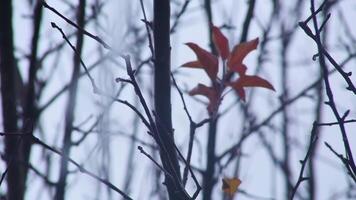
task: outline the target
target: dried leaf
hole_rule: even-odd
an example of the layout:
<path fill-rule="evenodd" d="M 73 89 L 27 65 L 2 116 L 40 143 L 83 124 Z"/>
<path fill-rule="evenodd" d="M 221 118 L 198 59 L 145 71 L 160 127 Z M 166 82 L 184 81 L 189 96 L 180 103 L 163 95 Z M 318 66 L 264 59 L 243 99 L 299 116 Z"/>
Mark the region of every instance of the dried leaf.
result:
<path fill-rule="evenodd" d="M 235 194 L 238 188 L 241 183 L 241 180 L 237 178 L 223 178 L 222 181 L 223 185 L 222 186 L 222 190 L 229 195 L 232 196 Z"/>
<path fill-rule="evenodd" d="M 212 36 L 214 44 L 223 60 L 226 60 L 228 57 L 230 53 L 229 51 L 229 47 L 228 40 L 223 34 L 220 30 L 220 29 L 215 26 L 212 26 Z"/>
<path fill-rule="evenodd" d="M 257 37 L 256 39 L 246 42 L 236 45 L 233 49 L 228 60 L 227 64 L 230 69 L 230 70 L 238 72 L 235 70 L 242 64 L 243 60 L 247 55 L 248 54 L 255 49 L 256 49 L 259 42 L 259 40 Z"/>
<path fill-rule="evenodd" d="M 199 63 L 201 63 L 203 66 L 205 70 L 211 79 L 214 80 L 216 79 L 218 71 L 218 60 L 216 56 L 198 46 L 197 44 L 193 43 L 186 43 L 186 45 L 192 49 L 196 55 L 198 59 Z"/>

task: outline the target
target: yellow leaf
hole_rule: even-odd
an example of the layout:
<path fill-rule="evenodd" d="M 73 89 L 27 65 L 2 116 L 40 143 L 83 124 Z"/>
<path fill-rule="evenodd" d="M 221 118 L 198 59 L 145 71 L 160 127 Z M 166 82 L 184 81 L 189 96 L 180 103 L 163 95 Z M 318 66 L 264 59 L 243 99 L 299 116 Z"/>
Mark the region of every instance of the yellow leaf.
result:
<path fill-rule="evenodd" d="M 222 181 L 223 182 L 222 189 L 224 192 L 231 196 L 233 196 L 236 192 L 238 188 L 241 183 L 241 180 L 237 178 L 223 178 Z"/>

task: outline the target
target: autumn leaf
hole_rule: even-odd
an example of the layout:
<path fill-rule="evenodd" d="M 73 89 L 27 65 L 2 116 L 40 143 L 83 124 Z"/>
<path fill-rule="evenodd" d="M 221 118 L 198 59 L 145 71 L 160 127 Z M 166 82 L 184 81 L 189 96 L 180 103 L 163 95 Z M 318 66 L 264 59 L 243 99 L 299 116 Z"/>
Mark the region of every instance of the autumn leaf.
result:
<path fill-rule="evenodd" d="M 218 70 L 218 61 L 217 57 L 197 45 L 198 44 L 192 43 L 186 43 L 186 45 L 192 49 L 196 55 L 198 60 L 196 61 L 186 63 L 181 66 L 195 68 L 204 68 L 210 78 L 213 80 L 215 80 L 217 76 Z M 200 65 L 201 63 L 201 67 L 199 67 Z"/>
<path fill-rule="evenodd" d="M 241 66 L 245 57 L 252 51 L 256 49 L 259 42 L 259 40 L 257 37 L 256 39 L 246 42 L 236 45 L 233 49 L 227 62 L 227 64 L 230 70 L 237 72 L 239 71 L 239 69 Z"/>
<path fill-rule="evenodd" d="M 203 65 L 198 61 L 190 61 L 192 62 L 188 62 L 182 65 L 182 66 L 192 68 L 199 68 L 204 69 Z"/>
<path fill-rule="evenodd" d="M 246 73 L 247 68 L 246 65 L 242 64 L 241 64 L 237 66 L 233 69 L 233 71 L 238 73 L 240 77 L 245 75 Z"/>
<path fill-rule="evenodd" d="M 212 26 L 212 37 L 214 44 L 223 60 L 226 60 L 228 57 L 230 53 L 229 50 L 229 45 L 228 40 L 223 34 L 220 30 L 220 29 L 215 26 Z"/>
<path fill-rule="evenodd" d="M 240 77 L 235 81 L 227 84 L 229 85 L 233 88 L 242 100 L 245 101 L 245 96 L 244 87 L 260 87 L 268 89 L 275 91 L 275 90 L 271 83 L 270 83 L 266 80 L 258 76 L 256 76 L 244 75 Z"/>
<path fill-rule="evenodd" d="M 237 178 L 223 178 L 222 181 L 223 185 L 222 183 L 222 190 L 229 195 L 232 196 L 236 193 L 238 188 L 241 183 L 241 180 Z"/>
<path fill-rule="evenodd" d="M 212 81 L 212 87 L 210 87 L 200 84 L 189 93 L 191 95 L 202 95 L 210 99 L 207 108 L 210 115 L 216 112 L 222 100 L 221 94 L 227 86 L 231 86 L 243 102 L 246 97 L 245 90 L 246 87 L 261 87 L 275 91 L 275 90 L 271 83 L 261 77 L 252 75 L 246 75 L 247 67 L 243 62 L 245 58 L 249 53 L 257 48 L 259 41 L 259 37 L 250 41 L 244 42 L 237 45 L 236 44 L 230 53 L 229 46 L 229 41 L 217 26 L 211 25 L 213 42 L 224 64 L 228 69 L 227 73 L 223 73 L 222 77 L 218 78 L 217 76 L 219 69 L 219 62 L 218 57 L 200 47 L 194 43 L 186 43 L 186 45 L 192 49 L 197 56 L 197 60 L 185 63 L 182 67 L 204 69 Z M 232 74 L 236 73 L 240 76 L 237 80 L 233 81 L 230 80 Z"/>
<path fill-rule="evenodd" d="M 207 107 L 209 114 L 213 114 L 217 109 L 219 105 L 219 101 L 220 102 L 218 93 L 216 89 L 212 87 L 209 87 L 203 84 L 198 84 L 196 87 L 189 92 L 189 95 L 193 96 L 194 95 L 202 95 L 208 98 L 209 99 L 209 103 Z"/>

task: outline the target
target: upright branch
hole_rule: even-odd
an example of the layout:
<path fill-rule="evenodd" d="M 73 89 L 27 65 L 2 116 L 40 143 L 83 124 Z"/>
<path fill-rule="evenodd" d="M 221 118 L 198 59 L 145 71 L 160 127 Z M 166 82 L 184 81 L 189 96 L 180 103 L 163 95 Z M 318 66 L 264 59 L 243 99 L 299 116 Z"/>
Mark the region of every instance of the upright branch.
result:
<path fill-rule="evenodd" d="M 211 198 L 213 188 L 215 184 L 214 176 L 215 174 L 215 156 L 216 136 L 217 132 L 218 118 L 213 118 L 213 119 L 209 121 L 208 134 L 208 140 L 206 148 L 207 157 L 206 162 L 206 169 L 203 178 L 203 200 L 207 200 Z M 212 23 L 213 25 L 213 15 L 211 5 L 211 0 L 204 0 L 204 7 L 207 19 L 208 24 L 209 36 L 209 42 L 211 51 L 213 55 L 217 55 L 217 51 L 213 41 L 212 29 L 210 27 Z"/>
<path fill-rule="evenodd" d="M 283 149 L 283 167 L 282 169 L 284 173 L 285 185 L 286 197 L 288 198 L 291 193 L 292 186 L 290 181 L 292 173 L 290 166 L 290 137 L 289 133 L 290 125 L 289 112 L 288 107 L 284 107 L 282 114 L 282 127 Z M 280 51 L 281 57 L 281 80 L 282 94 L 281 103 L 283 104 L 289 97 L 288 83 L 289 77 L 289 66 L 287 54 L 289 49 L 291 39 L 291 35 L 287 35 L 286 25 L 283 22 L 281 25 L 281 34 L 286 34 L 286 36 L 282 38 L 281 43 L 282 43 L 281 52 Z"/>
<path fill-rule="evenodd" d="M 78 83 L 80 72 L 81 59 L 80 56 L 82 51 L 83 41 L 83 33 L 79 31 L 77 33 L 77 39 L 76 46 L 73 58 L 73 71 L 69 89 L 68 99 L 67 104 L 65 115 L 65 126 L 62 151 L 67 157 L 70 155 L 70 151 L 72 144 L 72 133 L 73 129 L 74 113 L 76 105 L 76 101 L 77 93 Z M 65 200 L 66 182 L 68 174 L 68 160 L 62 157 L 61 161 L 60 170 L 59 180 L 57 184 L 56 189 L 55 200 Z M 84 27 L 85 10 L 86 4 L 86 0 L 80 0 L 79 3 L 77 13 L 77 22 L 79 27 Z"/>
<path fill-rule="evenodd" d="M 300 161 L 301 165 L 301 169 L 299 174 L 298 179 L 296 183 L 291 191 L 290 196 L 290 200 L 292 200 L 294 197 L 296 193 L 298 188 L 302 182 L 308 180 L 309 178 L 304 176 L 304 171 L 307 165 L 307 162 L 310 156 L 311 155 L 318 138 L 317 133 L 318 126 L 316 122 L 314 122 L 310 137 L 310 140 L 308 149 L 304 159 Z"/>
<path fill-rule="evenodd" d="M 254 12 L 256 1 L 257 0 L 250 0 L 247 12 L 243 25 L 243 27 L 241 35 L 240 42 L 244 42 L 247 41 L 250 24 L 254 16 Z"/>
<path fill-rule="evenodd" d="M 160 150 L 160 154 L 163 166 L 168 173 L 175 175 L 176 181 L 181 182 L 180 170 L 176 151 L 174 147 L 174 140 L 171 116 L 171 94 L 170 71 L 170 55 L 171 51 L 170 42 L 170 0 L 154 0 L 154 28 L 153 26 L 154 35 L 154 103 L 158 121 L 157 125 L 159 137 L 161 141 L 161 145 L 163 145 L 167 152 Z M 177 187 L 172 179 L 166 175 L 165 182 L 169 195 L 169 199 L 181 199 L 188 198 L 183 194 L 177 194 Z"/>
<path fill-rule="evenodd" d="M 211 198 L 213 188 L 216 182 L 215 177 L 215 169 L 216 157 L 215 153 L 216 141 L 217 130 L 219 118 L 215 116 L 209 123 L 208 133 L 207 156 L 206 170 L 203 179 L 203 199 L 207 200 Z M 207 19 L 209 25 L 209 31 L 210 47 L 213 55 L 218 55 L 219 51 L 214 43 L 213 33 L 213 29 L 210 27 L 213 22 L 213 15 L 211 7 L 211 0 L 204 0 L 204 6 Z M 245 42 L 247 38 L 248 31 L 253 15 L 255 4 L 255 0 L 250 0 L 248 11 L 244 22 L 242 34 L 241 39 L 241 43 Z M 222 80 L 229 81 L 232 79 L 233 73 L 227 73 L 226 77 Z M 244 94 L 238 96 L 244 96 Z M 227 48 L 228 52 L 230 50 Z M 225 72 L 225 69 L 222 70 Z"/>
<path fill-rule="evenodd" d="M 34 8 L 33 27 L 33 32 L 31 44 L 31 51 L 29 65 L 29 76 L 27 86 L 26 97 L 26 101 L 24 107 L 23 121 L 25 125 L 23 127 L 24 132 L 28 131 L 30 135 L 33 134 L 34 129 L 37 123 L 38 119 L 36 96 L 36 82 L 37 84 L 36 76 L 39 66 L 37 57 L 39 41 L 40 37 L 40 29 L 41 25 L 43 8 L 40 1 L 37 1 Z M 23 150 L 24 158 L 24 162 L 28 164 L 31 150 L 31 143 L 27 140 L 25 140 Z M 27 169 L 25 172 L 25 178 L 27 175 Z M 25 180 L 26 182 L 26 177 Z"/>

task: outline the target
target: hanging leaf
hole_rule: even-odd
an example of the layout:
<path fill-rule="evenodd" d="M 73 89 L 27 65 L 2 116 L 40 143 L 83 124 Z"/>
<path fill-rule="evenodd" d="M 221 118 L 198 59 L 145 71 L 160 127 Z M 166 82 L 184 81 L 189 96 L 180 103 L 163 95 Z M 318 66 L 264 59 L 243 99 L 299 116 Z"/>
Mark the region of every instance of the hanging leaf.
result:
<path fill-rule="evenodd" d="M 214 44 L 217 49 L 219 54 L 222 58 L 224 60 L 226 60 L 228 57 L 230 53 L 229 50 L 229 46 L 227 38 L 226 38 L 220 30 L 220 29 L 215 26 L 212 26 L 212 37 Z"/>
<path fill-rule="evenodd" d="M 257 37 L 256 39 L 246 42 L 236 45 L 233 49 L 228 60 L 227 64 L 230 69 L 231 70 L 236 71 L 237 67 L 238 69 L 242 63 L 244 58 L 252 51 L 256 49 L 259 42 L 259 40 Z"/>
<path fill-rule="evenodd" d="M 241 87 L 242 88 L 234 88 L 236 92 L 242 101 L 245 102 L 246 100 L 245 90 Z"/>
<path fill-rule="evenodd" d="M 232 196 L 236 193 L 239 186 L 241 184 L 241 180 L 237 178 L 223 178 L 222 181 L 223 185 L 222 183 L 222 190 L 227 194 L 231 196 Z"/>
<path fill-rule="evenodd" d="M 212 87 L 208 87 L 208 86 L 202 84 L 198 84 L 196 87 L 189 92 L 189 95 L 193 96 L 194 95 L 202 95 L 208 98 L 209 99 L 209 103 L 207 107 L 207 109 L 210 115 L 212 114 L 218 109 L 219 103 L 220 102 L 218 93 L 216 89 Z"/>
<path fill-rule="evenodd" d="M 218 70 L 218 60 L 216 56 L 198 46 L 197 44 L 193 43 L 186 43 L 186 45 L 192 49 L 196 55 L 198 59 L 198 62 L 202 64 L 203 67 L 207 73 L 209 77 L 213 80 L 215 80 L 217 76 Z M 192 66 L 196 66 L 197 63 L 192 62 L 195 64 Z"/>

